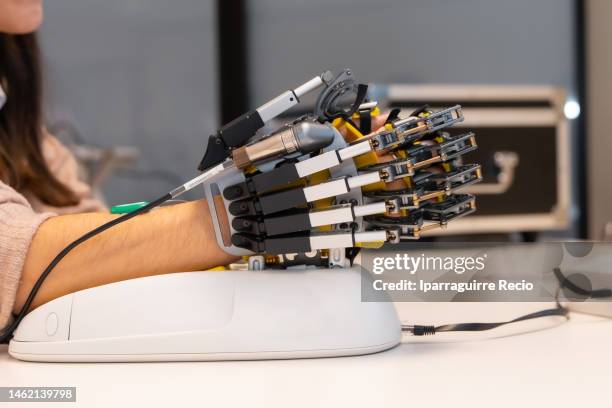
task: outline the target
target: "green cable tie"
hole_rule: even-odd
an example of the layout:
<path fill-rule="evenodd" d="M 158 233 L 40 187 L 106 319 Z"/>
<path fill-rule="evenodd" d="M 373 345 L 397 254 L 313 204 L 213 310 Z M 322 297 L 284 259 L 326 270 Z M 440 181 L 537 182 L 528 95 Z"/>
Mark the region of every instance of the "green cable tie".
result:
<path fill-rule="evenodd" d="M 149 204 L 147 201 L 140 201 L 142 202 L 137 202 L 131 203 L 121 204 L 113 206 L 110 210 L 111 214 L 123 214 L 130 213 Z"/>

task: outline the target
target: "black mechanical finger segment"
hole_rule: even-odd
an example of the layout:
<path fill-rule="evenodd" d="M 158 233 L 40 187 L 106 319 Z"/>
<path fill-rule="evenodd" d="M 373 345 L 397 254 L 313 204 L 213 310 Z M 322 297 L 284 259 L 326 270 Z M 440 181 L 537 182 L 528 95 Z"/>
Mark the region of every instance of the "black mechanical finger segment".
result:
<path fill-rule="evenodd" d="M 261 238 L 247 234 L 234 234 L 232 237 L 232 242 L 235 246 L 258 253 L 284 254 L 298 252 L 309 252 L 323 249 L 346 248 L 355 247 L 357 243 L 376 242 L 384 242 L 389 240 L 389 233 L 384 230 L 373 230 L 370 231 L 313 232 L 309 231 L 270 237 Z"/>
<path fill-rule="evenodd" d="M 226 200 L 230 200 L 230 201 L 242 199 L 253 195 L 253 193 L 248 182 L 242 182 L 225 188 L 223 192 L 223 196 Z"/>
<path fill-rule="evenodd" d="M 229 204 L 228 209 L 231 215 L 236 217 L 241 216 L 257 216 L 262 213 L 260 204 L 258 200 L 253 198 L 246 199 L 234 201 Z"/>
<path fill-rule="evenodd" d="M 223 196 L 228 200 L 236 200 L 277 189 L 283 189 L 301 178 L 294 164 L 286 164 L 286 165 L 275 168 L 267 172 L 251 175 L 247 175 L 245 182 L 230 186 L 224 189 Z"/>
<path fill-rule="evenodd" d="M 289 234 L 273 237 L 259 237 L 249 234 L 239 233 L 232 235 L 232 242 L 235 246 L 258 253 L 283 254 L 297 252 L 312 252 L 310 236 L 310 232 L 301 232 L 299 233 Z"/>
<path fill-rule="evenodd" d="M 432 113 L 426 118 L 426 122 L 430 133 L 437 131 L 463 121 L 464 119 L 462 109 L 460 105 L 455 105 L 455 106 L 436 112 Z"/>
<path fill-rule="evenodd" d="M 256 219 L 246 219 L 234 220 L 234 226 L 242 231 L 232 235 L 232 243 L 237 246 L 258 253 L 273 253 L 306 252 L 323 248 L 346 247 L 354 246 L 356 242 L 360 242 L 357 236 L 367 234 L 369 232 L 312 233 L 312 229 L 307 229 L 308 224 L 312 225 L 312 218 L 306 220 L 307 212 L 295 212 L 282 215 L 270 223 Z M 406 216 L 392 217 L 385 214 L 377 214 L 363 215 L 366 226 L 371 233 L 380 233 L 375 237 L 382 241 L 395 242 L 418 239 L 421 233 L 430 229 L 443 226 L 450 221 L 468 214 L 475 210 L 475 201 L 472 195 L 452 195 L 437 203 L 429 203 L 419 210 L 413 211 Z M 284 233 L 293 229 L 277 225 L 287 224 L 288 219 L 282 217 L 291 217 L 303 226 L 295 228 L 303 231 Z M 273 231 L 281 235 L 266 235 Z M 362 238 L 367 241 L 374 240 L 370 237 Z M 353 211 L 352 217 L 360 215 Z"/>
<path fill-rule="evenodd" d="M 231 202 L 228 208 L 231 215 L 236 216 L 258 216 L 276 213 L 293 208 L 304 206 L 308 203 L 305 193 L 305 189 L 300 188 L 296 188 L 266 195 L 255 197 L 251 197 L 244 199 Z"/>
<path fill-rule="evenodd" d="M 287 211 L 271 217 L 236 217 L 232 222 L 232 227 L 240 233 L 245 233 L 257 236 L 261 238 L 268 236 L 285 234 L 310 230 L 312 227 L 308 209 L 297 209 L 295 210 Z"/>
<path fill-rule="evenodd" d="M 388 202 L 380 201 L 361 205 L 350 203 L 312 210 L 305 209 L 291 210 L 286 211 L 266 217 L 236 217 L 232 222 L 232 226 L 237 232 L 250 234 L 260 237 L 280 235 L 312 230 L 317 227 L 330 226 L 341 226 L 336 229 L 353 229 L 348 227 L 360 217 L 373 214 L 381 214 L 387 212 Z"/>
<path fill-rule="evenodd" d="M 232 235 L 231 240 L 233 245 L 239 248 L 245 249 L 254 253 L 266 253 L 266 248 L 264 240 L 259 239 L 255 236 L 248 234 L 237 233 Z"/>
<path fill-rule="evenodd" d="M 384 200 L 389 203 L 393 203 L 397 205 L 397 211 L 388 211 L 389 214 L 393 214 L 400 210 L 412 210 L 420 208 L 432 200 L 437 199 L 449 195 L 453 192 L 480 180 L 480 169 L 478 165 L 466 165 L 460 167 L 459 171 L 452 171 L 448 173 L 434 173 L 423 171 L 419 171 L 412 177 L 414 187 L 394 190 L 377 190 L 364 193 L 365 196 L 373 200 Z"/>
<path fill-rule="evenodd" d="M 390 182 L 402 178 L 414 176 L 417 169 L 425 167 L 433 164 L 452 160 L 470 151 L 476 149 L 474 133 L 469 133 L 435 145 L 418 145 L 405 151 L 408 157 L 404 158 L 400 158 L 390 161 L 369 166 L 363 169 L 364 172 L 373 171 L 378 171 L 385 182 Z"/>
<path fill-rule="evenodd" d="M 458 165 L 449 172 L 431 174 L 424 183 L 425 188 L 432 190 L 440 190 L 453 191 L 478 182 L 482 180 L 482 175 L 481 166 L 477 164 Z"/>
<path fill-rule="evenodd" d="M 372 215 L 365 218 L 367 228 L 374 229 L 381 229 L 389 231 L 396 231 L 399 237 L 399 241 L 419 239 L 422 232 L 445 226 L 449 222 L 474 212 L 476 208 L 474 196 L 467 194 L 460 194 L 456 195 L 451 195 L 439 202 L 429 202 L 420 209 L 411 212 L 405 216 Z"/>
<path fill-rule="evenodd" d="M 366 227 L 375 230 L 381 230 L 390 231 L 392 235 L 388 241 L 392 243 L 397 243 L 406 240 L 414 240 L 419 238 L 421 229 L 423 225 L 424 220 L 422 211 L 418 210 L 407 214 L 409 215 L 398 217 L 392 217 L 384 215 L 376 215 L 365 217 Z"/>
<path fill-rule="evenodd" d="M 451 221 L 472 213 L 476 210 L 475 197 L 469 194 L 458 194 L 456 195 L 452 195 L 443 201 L 436 203 L 430 203 L 423 207 L 423 216 L 424 220 L 438 222 L 444 225 Z"/>
<path fill-rule="evenodd" d="M 428 111 L 421 116 L 395 120 L 391 123 L 392 129 L 388 129 L 378 132 L 367 138 L 372 139 L 372 143 L 376 151 L 386 151 L 391 150 L 401 145 L 412 143 L 426 135 L 443 129 L 451 126 L 464 120 L 461 106 L 457 105 L 452 107 L 435 112 Z"/>
<path fill-rule="evenodd" d="M 365 185 L 372 184 L 381 181 L 380 173 L 376 172 L 372 172 L 350 177 L 342 177 L 318 184 L 312 185 L 302 188 L 295 188 L 249 198 L 232 202 L 229 206 L 230 213 L 235 216 L 262 215 L 267 215 L 298 207 L 302 207 L 322 199 L 340 196 Z"/>
<path fill-rule="evenodd" d="M 469 132 L 464 134 L 456 136 L 451 136 L 447 134 L 443 136 L 443 141 L 432 144 L 422 144 L 412 145 L 406 148 L 401 148 L 397 150 L 403 151 L 406 157 L 413 160 L 415 168 L 421 168 L 432 164 L 451 161 L 469 152 L 477 149 L 474 132 Z"/>
<path fill-rule="evenodd" d="M 232 228 L 238 232 L 241 233 L 251 234 L 257 236 L 264 236 L 266 233 L 266 229 L 262 219 L 259 217 L 237 217 L 232 220 Z"/>
<path fill-rule="evenodd" d="M 441 159 L 442 162 L 450 161 L 469 152 L 476 150 L 478 146 L 476 142 L 475 135 L 472 131 L 458 136 L 449 136 L 448 139 L 438 144 L 435 148 L 437 154 Z"/>
<path fill-rule="evenodd" d="M 436 174 L 422 169 L 418 171 L 411 177 L 413 188 L 418 188 L 425 187 L 430 179 Z"/>
<path fill-rule="evenodd" d="M 435 112 L 428 111 L 427 116 L 412 117 L 401 119 L 395 119 L 389 122 L 390 128 L 386 128 L 375 132 L 365 136 L 365 139 L 370 141 L 374 150 L 380 152 L 384 152 L 395 149 L 403 145 L 408 145 L 420 139 L 426 135 L 451 126 L 464 120 L 461 106 L 457 105 L 450 108 Z M 364 139 L 361 139 L 352 143 L 358 143 Z"/>
<path fill-rule="evenodd" d="M 386 152 L 406 143 L 411 143 L 418 140 L 426 134 L 426 132 L 400 135 L 395 129 L 388 129 L 383 131 L 380 131 L 368 138 L 374 150 L 378 152 Z"/>
<path fill-rule="evenodd" d="M 363 173 L 374 172 L 378 172 L 382 180 L 386 182 L 390 182 L 401 178 L 413 176 L 415 173 L 415 158 L 401 158 L 390 161 L 369 166 L 362 169 Z"/>
<path fill-rule="evenodd" d="M 365 196 L 374 200 L 384 200 L 388 206 L 387 214 L 399 214 L 403 210 L 414 210 L 420 208 L 424 201 L 444 195 L 444 191 L 429 192 L 420 186 L 419 188 L 408 188 L 396 190 L 378 190 L 364 193 Z"/>

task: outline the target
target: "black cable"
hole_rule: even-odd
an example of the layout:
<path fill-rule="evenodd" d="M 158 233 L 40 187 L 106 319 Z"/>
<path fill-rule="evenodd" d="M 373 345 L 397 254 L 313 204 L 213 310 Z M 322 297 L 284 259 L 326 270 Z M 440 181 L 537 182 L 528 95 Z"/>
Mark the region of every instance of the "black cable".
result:
<path fill-rule="evenodd" d="M 606 288 L 593 290 L 580 287 L 563 275 L 559 267 L 553 269 L 554 276 L 558 279 L 560 286 L 557 291 L 556 299 L 557 307 L 551 309 L 547 309 L 521 316 L 512 320 L 503 322 L 483 323 L 469 323 L 447 324 L 439 326 L 427 325 L 402 325 L 402 331 L 409 332 L 416 336 L 432 335 L 438 332 L 467 331 L 483 331 L 493 329 L 504 325 L 541 317 L 556 316 L 563 316 L 567 318 L 569 313 L 568 309 L 561 306 L 558 299 L 561 289 L 566 288 L 577 294 L 594 298 L 605 298 L 612 297 L 612 289 Z"/>
<path fill-rule="evenodd" d="M 402 331 L 409 332 L 416 336 L 433 335 L 439 332 L 476 331 L 481 331 L 490 330 L 505 325 L 509 324 L 537 318 L 553 316 L 563 316 L 567 318 L 569 311 L 558 303 L 556 308 L 541 310 L 533 313 L 527 314 L 511 320 L 502 322 L 480 323 L 469 323 L 447 324 L 438 326 L 416 325 L 402 325 Z"/>
<path fill-rule="evenodd" d="M 557 316 L 561 316 L 568 317 L 568 309 L 567 309 L 559 305 L 555 308 L 542 310 L 521 316 L 510 321 L 489 323 L 470 323 L 448 324 L 435 327 L 436 332 L 465 331 L 477 331 L 490 330 L 504 325 L 542 317 Z"/>
<path fill-rule="evenodd" d="M 351 247 L 353 248 L 348 248 L 345 252 L 345 254 L 350 263 L 351 268 L 352 267 L 355 259 L 360 252 L 361 251 L 361 247 Z"/>
<path fill-rule="evenodd" d="M 47 277 L 63 258 L 75 248 L 84 242 L 105 231 L 115 226 L 139 215 L 145 213 L 171 199 L 172 193 L 168 193 L 163 196 L 136 210 L 118 217 L 88 232 L 71 243 L 62 250 L 48 265 L 37 280 L 29 294 L 24 305 L 11 324 L 0 332 L 0 344 L 5 344 L 9 342 L 13 333 L 26 315 L 32 303 L 44 281 Z"/>
<path fill-rule="evenodd" d="M 595 290 L 583 288 L 579 286 L 563 275 L 559 267 L 553 269 L 554 275 L 558 280 L 562 289 L 566 288 L 579 295 L 592 298 L 605 298 L 612 297 L 612 290 L 608 288 L 596 289 Z"/>

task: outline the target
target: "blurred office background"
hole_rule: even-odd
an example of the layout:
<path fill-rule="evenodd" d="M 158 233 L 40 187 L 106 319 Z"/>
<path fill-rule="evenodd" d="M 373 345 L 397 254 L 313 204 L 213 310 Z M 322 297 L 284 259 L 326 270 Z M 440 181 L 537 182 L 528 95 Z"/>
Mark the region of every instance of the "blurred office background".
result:
<path fill-rule="evenodd" d="M 545 174 L 543 182 L 556 186 L 552 196 L 567 187 L 568 196 L 555 225 L 514 230 L 528 240 L 543 237 L 601 237 L 605 222 L 612 219 L 612 197 L 604 166 L 607 152 L 612 152 L 605 115 L 605 102 L 612 83 L 605 73 L 612 72 L 607 43 L 612 34 L 606 22 L 612 15 L 612 7 L 608 1 L 546 0 L 441 0 L 415 1 L 315 0 L 307 2 L 272 0 L 106 0 L 57 0 L 46 3 L 46 19 L 42 32 L 48 84 L 47 101 L 49 125 L 64 141 L 107 148 L 126 146 L 116 154 L 126 157 L 101 188 L 109 205 L 152 198 L 194 175 L 208 135 L 224 122 L 327 69 L 352 68 L 361 81 L 375 84 L 384 91 L 388 85 L 427 84 L 462 86 L 468 96 L 472 85 L 522 89 L 550 87 L 563 92 L 561 104 L 521 97 L 522 109 L 542 108 L 544 102 L 559 113 L 560 126 L 553 129 L 553 138 L 521 141 L 522 174 Z M 551 169 L 567 168 L 566 174 L 543 169 L 546 160 L 528 159 L 530 149 L 545 141 L 554 157 Z M 531 200 L 519 190 L 500 199 L 507 208 L 523 208 L 521 200 Z M 548 210 L 533 209 L 553 214 L 558 208 L 555 195 Z M 566 128 L 567 138 L 554 138 L 555 130 Z M 567 152 L 567 162 L 559 162 L 559 151 Z M 504 105 L 499 99 L 488 107 Z M 538 186 L 522 186 L 533 191 Z"/>

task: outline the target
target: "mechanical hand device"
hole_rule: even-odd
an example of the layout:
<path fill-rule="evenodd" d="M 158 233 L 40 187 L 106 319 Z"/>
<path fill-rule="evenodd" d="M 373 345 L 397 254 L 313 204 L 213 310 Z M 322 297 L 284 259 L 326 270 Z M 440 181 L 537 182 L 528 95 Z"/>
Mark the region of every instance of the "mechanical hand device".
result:
<path fill-rule="evenodd" d="M 364 102 L 365 86 L 354 84 L 349 69 L 345 71 L 324 89 L 312 113 L 280 128 L 274 133 L 228 151 L 234 164 L 205 182 L 206 197 L 217 216 L 229 219 L 229 226 L 214 220 L 218 243 L 227 252 L 237 255 L 260 255 L 258 264 L 283 267 L 301 263 L 325 267 L 341 264 L 360 248 L 416 239 L 431 229 L 444 227 L 448 222 L 475 211 L 475 199 L 472 195 L 457 193 L 461 188 L 482 180 L 480 165 L 462 163 L 463 155 L 477 148 L 475 135 L 471 132 L 452 134 L 447 129 L 464 119 L 460 105 L 434 112 L 425 106 L 404 119 L 393 111 L 382 128 L 371 130 L 372 119 L 380 115 L 376 102 Z"/>
<path fill-rule="evenodd" d="M 84 242 L 108 229 L 148 211 L 204 183 L 209 208 L 214 208 L 213 222 L 219 246 L 229 253 L 237 255 L 258 255 L 246 267 L 272 265 L 284 267 L 292 264 L 324 266 L 345 266 L 347 257 L 351 262 L 359 247 L 419 238 L 421 233 L 475 210 L 474 196 L 454 193 L 457 189 L 481 179 L 479 165 L 462 165 L 460 156 L 476 148 L 474 134 L 452 135 L 443 130 L 464 119 L 459 105 L 437 112 L 424 108 L 406 118 L 401 118 L 393 111 L 383 128 L 371 131 L 371 119 L 380 113 L 375 102 L 365 102 L 367 86 L 356 83 L 351 71 L 347 68 L 335 77 L 328 71 L 281 95 L 224 126 L 208 140 L 208 147 L 199 167 L 204 173 L 135 210 L 98 227 L 72 242 L 53 259 L 35 283 L 22 309 L 13 322 L 0 333 L 0 342 L 7 342 L 27 312 L 45 279 L 65 256 Z M 322 87 L 312 113 L 266 136 L 258 138 L 256 133 L 267 122 L 299 103 L 299 97 Z M 230 226 L 219 223 L 219 218 L 230 220 Z"/>

